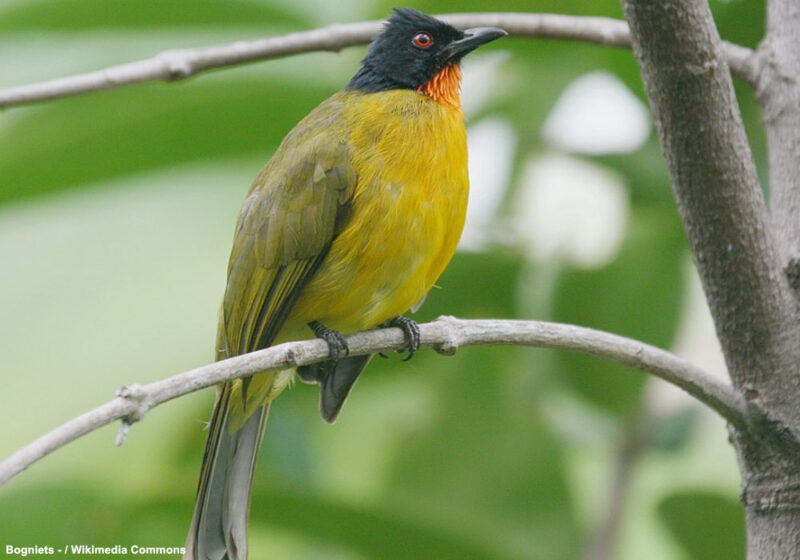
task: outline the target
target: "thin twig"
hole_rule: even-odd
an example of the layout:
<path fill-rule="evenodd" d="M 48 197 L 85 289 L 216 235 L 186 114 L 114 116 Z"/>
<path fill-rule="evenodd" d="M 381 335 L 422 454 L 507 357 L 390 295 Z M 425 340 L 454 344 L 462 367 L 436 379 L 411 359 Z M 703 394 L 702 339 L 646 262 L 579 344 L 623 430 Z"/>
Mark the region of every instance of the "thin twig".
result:
<path fill-rule="evenodd" d="M 647 424 L 649 417 L 646 402 L 642 398 L 639 408 L 626 418 L 622 440 L 615 457 L 615 463 L 610 484 L 604 485 L 609 488 L 608 496 L 604 502 L 607 507 L 606 513 L 590 540 L 586 550 L 585 560 L 609 560 L 614 559 L 627 496 L 632 482 L 635 466 L 645 448 L 644 433 L 643 425 Z"/>
<path fill-rule="evenodd" d="M 201 48 L 164 51 L 151 58 L 106 68 L 98 71 L 0 90 L 0 108 L 26 104 L 116 88 L 127 85 L 150 81 L 172 81 L 184 79 L 210 69 L 316 51 L 337 51 L 346 47 L 368 43 L 380 29 L 381 21 L 371 21 L 348 24 L 338 24 L 313 30 Z M 439 16 L 458 27 L 497 26 L 506 29 L 512 37 L 576 40 L 609 46 L 631 47 L 630 34 L 626 22 L 609 18 L 525 13 L 471 13 Z M 755 81 L 754 52 L 748 48 L 726 43 L 724 47 L 729 65 L 734 74 L 749 82 Z"/>
<path fill-rule="evenodd" d="M 733 425 L 742 426 L 747 423 L 748 412 L 741 396 L 731 387 L 717 380 L 702 370 L 670 353 L 637 341 L 605 332 L 577 326 L 534 321 L 490 320 L 462 320 L 451 317 L 441 317 L 435 321 L 420 326 L 422 346 L 432 347 L 441 353 L 452 354 L 460 347 L 482 345 L 520 345 L 569 350 L 599 357 L 653 374 L 683 389 L 716 411 Z M 118 420 L 124 420 L 118 444 L 123 440 L 130 424 L 141 419 L 148 410 L 174 398 L 227 381 L 268 370 L 284 369 L 320 361 L 328 357 L 328 346 L 323 340 L 292 342 L 214 363 L 149 384 L 123 387 L 116 398 L 66 423 L 24 447 L 0 463 L 0 486 L 35 462 L 57 449 L 94 430 Z M 401 329 L 391 328 L 360 333 L 347 338 L 351 356 L 401 349 L 405 344 Z"/>

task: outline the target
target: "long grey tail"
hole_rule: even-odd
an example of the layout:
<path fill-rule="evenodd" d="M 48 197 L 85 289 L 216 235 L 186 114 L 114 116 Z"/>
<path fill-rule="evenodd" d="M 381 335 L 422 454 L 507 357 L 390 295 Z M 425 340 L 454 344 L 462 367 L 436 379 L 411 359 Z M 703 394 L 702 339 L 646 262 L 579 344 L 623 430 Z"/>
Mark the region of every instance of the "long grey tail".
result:
<path fill-rule="evenodd" d="M 247 524 L 249 513 L 251 489 L 257 454 L 263 435 L 269 409 L 269 403 L 265 404 L 249 417 L 238 431 L 232 432 L 227 428 L 231 387 L 227 383 L 218 394 L 210 424 L 193 517 L 186 543 L 185 560 L 247 560 Z"/>

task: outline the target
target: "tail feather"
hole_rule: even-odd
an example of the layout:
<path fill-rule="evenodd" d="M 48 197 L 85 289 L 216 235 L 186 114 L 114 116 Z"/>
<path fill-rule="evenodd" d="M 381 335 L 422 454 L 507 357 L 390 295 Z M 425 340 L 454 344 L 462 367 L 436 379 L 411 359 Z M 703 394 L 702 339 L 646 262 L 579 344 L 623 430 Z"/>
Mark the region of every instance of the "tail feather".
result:
<path fill-rule="evenodd" d="M 245 421 L 241 428 L 233 432 L 228 429 L 228 416 L 232 391 L 230 384 L 226 384 L 219 392 L 210 423 L 194 513 L 186 544 L 185 560 L 245 560 L 247 556 L 247 522 L 249 513 L 251 489 L 257 454 L 263 435 L 269 409 L 269 403 L 262 406 Z"/>
<path fill-rule="evenodd" d="M 306 366 L 302 366 L 297 369 L 298 376 L 306 383 L 318 383 L 320 387 L 320 394 L 319 409 L 321 417 L 328 423 L 334 423 L 337 419 L 343 405 L 356 381 L 371 359 L 372 355 L 343 358 L 337 361 L 334 366 L 331 362 L 322 362 Z"/>

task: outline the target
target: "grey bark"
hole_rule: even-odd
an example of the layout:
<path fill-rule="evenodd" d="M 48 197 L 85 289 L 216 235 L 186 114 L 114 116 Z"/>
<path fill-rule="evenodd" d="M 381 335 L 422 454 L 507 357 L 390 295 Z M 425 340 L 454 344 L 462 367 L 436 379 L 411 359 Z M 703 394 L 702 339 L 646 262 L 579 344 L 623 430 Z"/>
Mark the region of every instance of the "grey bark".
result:
<path fill-rule="evenodd" d="M 800 66 L 800 4 L 792 1 L 774 2 L 769 3 L 767 15 L 767 34 L 759 49 L 759 63 L 756 68 L 756 91 L 762 107 L 762 117 L 765 127 L 769 149 L 769 171 L 772 215 L 784 262 L 787 266 L 790 260 L 800 258 L 800 158 Z"/>
<path fill-rule="evenodd" d="M 633 45 L 656 122 L 673 188 L 733 383 L 742 391 L 751 410 L 748 428 L 731 427 L 732 440 L 736 448 L 742 474 L 742 496 L 748 524 L 748 559 L 779 559 L 800 558 L 800 379 L 800 316 L 795 295 L 785 274 L 786 257 L 797 240 L 798 225 L 792 222 L 792 205 L 797 203 L 796 181 L 800 127 L 795 122 L 783 123 L 781 114 L 765 117 L 775 121 L 769 140 L 776 183 L 773 206 L 788 205 L 770 219 L 746 138 L 720 40 L 707 3 L 701 0 L 622 0 L 631 30 Z M 797 85 L 781 81 L 773 91 L 762 85 L 761 99 L 769 100 L 771 107 L 797 105 Z M 797 7 L 788 3 L 770 9 L 772 27 L 783 29 L 774 19 L 797 16 Z M 794 26 L 789 38 L 775 39 L 771 46 L 777 49 L 782 42 L 796 43 L 798 29 Z"/>

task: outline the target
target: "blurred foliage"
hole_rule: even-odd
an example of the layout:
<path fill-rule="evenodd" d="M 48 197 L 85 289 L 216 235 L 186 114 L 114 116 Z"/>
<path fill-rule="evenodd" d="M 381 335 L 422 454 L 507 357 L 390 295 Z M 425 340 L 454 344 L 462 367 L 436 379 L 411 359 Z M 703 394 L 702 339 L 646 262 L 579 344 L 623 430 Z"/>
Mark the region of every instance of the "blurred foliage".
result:
<path fill-rule="evenodd" d="M 215 72 L 175 85 L 149 84 L 0 112 L 0 307 L 8 318 L 0 333 L 4 388 L 0 400 L 4 418 L 0 454 L 5 455 L 44 431 L 108 398 L 123 383 L 151 381 L 209 361 L 235 215 L 251 179 L 293 124 L 349 77 L 364 49 L 350 49 L 338 55 L 311 55 Z M 251 519 L 254 557 L 305 558 L 578 559 L 605 518 L 619 439 L 661 388 L 640 373 L 584 356 L 516 348 L 468 348 L 449 358 L 422 351 L 412 362 L 374 359 L 336 426 L 323 425 L 316 415 L 316 389 L 299 384 L 276 402 L 260 458 Z M 671 348 L 685 323 L 688 252 L 655 133 L 636 152 L 590 157 L 594 163 L 614 169 L 628 188 L 631 219 L 624 239 L 610 263 L 592 270 L 568 263 L 531 262 L 514 244 L 457 255 L 416 317 L 420 322 L 444 314 L 473 317 L 537 318 L 579 323 Z M 0 544 L 181 545 L 192 509 L 211 391 L 155 409 L 120 450 L 112 447 L 113 429 L 102 430 L 51 456 L 0 490 Z M 254 29 L 305 29 L 332 22 L 343 12 L 357 20 L 384 17 L 393 2 L 153 0 L 0 1 L 0 51 L 15 54 L 5 79 L 26 75 L 26 64 L 53 78 L 65 74 L 56 54 L 66 52 L 78 67 L 100 67 L 117 54 L 95 51 L 98 37 L 114 37 L 121 50 L 114 63 L 129 62 L 131 53 L 156 52 L 166 44 L 214 44 L 221 35 L 252 37 Z M 626 559 L 743 558 L 743 521 L 736 499 L 738 475 L 721 423 L 682 401 L 676 409 L 657 402 L 633 471 L 615 557 Z M 506 52 L 490 97 L 470 118 L 495 117 L 511 125 L 517 142 L 512 171 L 497 220 L 498 230 L 515 210 L 511 201 L 526 161 L 550 149 L 540 136 L 542 124 L 564 88 L 578 76 L 600 68 L 615 75 L 642 100 L 644 96 L 635 61 L 629 51 L 568 42 L 508 39 L 489 48 Z M 515 10 L 621 17 L 618 0 L 500 0 L 496 2 L 421 0 L 413 6 L 431 12 Z M 722 37 L 754 48 L 761 38 L 764 18 L 761 1 L 711 1 Z M 758 167 L 763 174 L 766 148 L 752 89 L 735 82 Z"/>
<path fill-rule="evenodd" d="M 585 325 L 650 342 L 661 347 L 669 346 L 674 337 L 678 322 L 678 309 L 674 303 L 680 299 L 681 265 L 685 253 L 684 242 L 674 227 L 673 213 L 666 209 L 661 217 L 654 211 L 643 210 L 634 214 L 628 237 L 623 243 L 618 256 L 612 263 L 598 270 L 570 271 L 563 276 L 562 284 L 556 294 L 554 318 L 561 322 Z M 631 413 L 638 405 L 646 379 L 621 366 L 582 355 L 565 353 L 560 356 L 562 375 L 581 394 L 595 403 L 623 414 Z"/>
<path fill-rule="evenodd" d="M 247 80 L 208 81 L 189 82 L 185 87 L 168 90 L 162 85 L 143 86 L 70 99 L 44 107 L 9 126 L 2 134 L 9 146 L 0 154 L 0 175 L 3 179 L 0 201 L 87 184 L 112 177 L 180 163 L 232 156 L 264 153 L 265 147 L 278 145 L 284 133 L 305 115 L 304 107 L 313 107 L 326 97 L 324 90 L 308 85 Z M 270 127 L 253 127 L 248 124 L 269 119 Z M 38 165 L 42 161 L 64 161 L 60 166 Z M 279 95 L 266 95 L 274 87 Z"/>
<path fill-rule="evenodd" d="M 105 30 L 110 28 L 175 29 L 198 26 L 214 26 L 271 25 L 282 24 L 298 26 L 305 24 L 304 18 L 291 12 L 285 7 L 275 4 L 230 0 L 171 0 L 167 2 L 156 0 L 138 0 L 134 2 L 123 0 L 41 0 L 14 4 L 4 10 L 0 22 L 0 30 L 9 31 L 29 30 L 33 31 L 50 30 L 72 31 Z"/>
<path fill-rule="evenodd" d="M 700 560 L 710 558 L 737 560 L 745 558 L 744 515 L 739 503 L 729 497 L 701 490 L 677 492 L 666 497 L 658 506 L 658 513 L 672 533 L 686 551 L 688 558 Z"/>
<path fill-rule="evenodd" d="M 648 436 L 650 445 L 655 448 L 670 452 L 676 451 L 686 444 L 688 440 L 692 429 L 697 422 L 698 410 L 695 408 L 685 407 L 677 410 L 668 414 L 662 415 L 652 427 Z"/>

